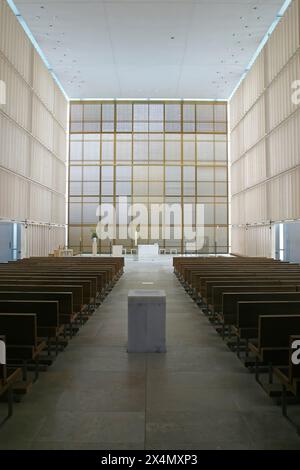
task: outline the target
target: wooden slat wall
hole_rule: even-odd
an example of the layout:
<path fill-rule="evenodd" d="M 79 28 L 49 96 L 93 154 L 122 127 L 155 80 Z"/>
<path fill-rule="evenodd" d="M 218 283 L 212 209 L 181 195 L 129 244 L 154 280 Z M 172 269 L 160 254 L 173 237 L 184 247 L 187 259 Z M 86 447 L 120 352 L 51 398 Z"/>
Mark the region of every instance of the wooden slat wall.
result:
<path fill-rule="evenodd" d="M 0 105 L 0 218 L 19 221 L 29 221 L 32 230 L 28 230 L 27 240 L 32 235 L 38 251 L 32 251 L 30 242 L 26 241 L 29 254 L 47 254 L 57 246 L 65 243 L 64 231 L 59 225 L 65 224 L 66 150 L 66 136 L 68 103 L 5 0 L 0 0 L 0 79 L 6 83 L 6 105 Z M 44 235 L 44 225 L 39 224 L 53 224 L 53 241 Z"/>
<path fill-rule="evenodd" d="M 300 123 L 300 105 L 293 104 L 292 97 L 293 92 L 292 83 L 299 79 L 300 61 L 300 0 L 294 0 L 279 23 L 248 74 L 233 97 L 230 104 L 231 128 L 231 150 L 232 218 L 232 252 L 249 256 L 271 256 L 273 239 L 265 234 L 269 231 L 270 221 L 275 222 L 300 218 L 300 139 L 299 135 Z"/>

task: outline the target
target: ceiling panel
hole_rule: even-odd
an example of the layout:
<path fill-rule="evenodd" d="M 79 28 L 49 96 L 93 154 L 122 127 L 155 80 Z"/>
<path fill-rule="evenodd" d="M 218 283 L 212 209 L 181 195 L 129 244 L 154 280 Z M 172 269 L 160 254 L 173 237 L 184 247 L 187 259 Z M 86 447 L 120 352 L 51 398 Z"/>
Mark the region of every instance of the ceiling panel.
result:
<path fill-rule="evenodd" d="M 228 98 L 239 80 L 265 34 L 273 22 L 284 0 L 139 0 L 135 1 L 121 0 L 38 0 L 14 0 L 17 6 L 69 97 L 74 98 L 214 98 Z"/>

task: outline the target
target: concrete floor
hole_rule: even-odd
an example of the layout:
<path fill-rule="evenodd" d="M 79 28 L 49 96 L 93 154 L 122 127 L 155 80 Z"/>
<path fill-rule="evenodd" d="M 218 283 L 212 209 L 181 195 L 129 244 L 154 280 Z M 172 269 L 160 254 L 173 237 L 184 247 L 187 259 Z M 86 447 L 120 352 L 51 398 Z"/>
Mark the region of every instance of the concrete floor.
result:
<path fill-rule="evenodd" d="M 172 273 L 171 258 L 161 257 L 158 262 L 147 262 L 127 261 L 126 272 L 104 303 L 58 358 L 47 373 L 43 373 L 31 392 L 20 404 L 16 404 L 14 417 L 0 430 L 0 449 L 220 449 L 300 449 L 300 441 L 291 425 L 281 417 L 280 410 L 255 382 L 254 378 L 225 345 L 196 305 L 191 300 Z M 165 289 L 167 294 L 167 340 L 168 352 L 164 354 L 127 354 L 127 291 L 132 288 L 156 288 Z M 4 412 L 5 405 L 1 404 L 0 411 Z M 141 283 L 154 282 L 153 286 Z"/>

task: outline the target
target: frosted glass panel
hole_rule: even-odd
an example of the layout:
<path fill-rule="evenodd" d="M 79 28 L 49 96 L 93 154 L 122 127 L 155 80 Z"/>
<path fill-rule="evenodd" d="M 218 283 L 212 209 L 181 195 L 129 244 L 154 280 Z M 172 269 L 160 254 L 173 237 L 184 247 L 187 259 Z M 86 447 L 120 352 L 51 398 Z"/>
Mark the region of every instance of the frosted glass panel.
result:
<path fill-rule="evenodd" d="M 227 159 L 227 143 L 225 142 L 216 142 L 215 145 L 215 159 L 218 161 L 226 161 Z"/>
<path fill-rule="evenodd" d="M 181 105 L 177 104 L 166 104 L 165 107 L 165 121 L 181 121 Z"/>
<path fill-rule="evenodd" d="M 204 183 L 199 183 L 197 187 L 198 189 L 198 195 L 201 196 L 209 196 L 214 195 L 214 183 L 210 183 L 202 182 Z"/>
<path fill-rule="evenodd" d="M 99 181 L 100 179 L 100 167 L 98 166 L 85 166 L 83 169 L 83 180 L 88 181 Z"/>
<path fill-rule="evenodd" d="M 218 181 L 226 181 L 227 179 L 227 167 L 223 167 L 219 168 L 217 167 L 215 170 L 215 180 Z"/>
<path fill-rule="evenodd" d="M 197 145 L 197 157 L 198 161 L 213 161 L 214 159 L 214 143 L 212 142 L 199 142 Z"/>
<path fill-rule="evenodd" d="M 166 181 L 181 181 L 181 168 L 176 166 L 167 166 L 165 170 L 165 175 Z"/>
<path fill-rule="evenodd" d="M 92 105 L 86 104 L 84 107 L 84 121 L 98 121 L 100 124 L 101 114 L 101 105 L 93 104 Z"/>
<path fill-rule="evenodd" d="M 98 142 L 84 142 L 84 159 L 87 160 L 100 160 L 100 143 Z"/>
<path fill-rule="evenodd" d="M 71 121 L 82 121 L 83 117 L 83 107 L 82 105 L 74 104 L 71 108 Z"/>
<path fill-rule="evenodd" d="M 135 142 L 134 145 L 134 160 L 139 161 L 148 161 L 148 142 Z"/>
<path fill-rule="evenodd" d="M 130 166 L 117 166 L 116 171 L 116 179 L 119 181 L 130 181 L 132 177 L 132 167 Z"/>
<path fill-rule="evenodd" d="M 132 105 L 130 104 L 118 104 L 117 107 L 117 120 L 120 121 L 132 121 Z"/>
<path fill-rule="evenodd" d="M 197 170 L 197 179 L 199 182 L 202 181 L 214 181 L 214 168 L 212 167 L 199 167 Z"/>
<path fill-rule="evenodd" d="M 82 150 L 83 150 L 82 142 L 70 142 L 70 159 L 71 161 L 82 160 L 83 154 Z"/>
<path fill-rule="evenodd" d="M 195 143 L 193 142 L 184 142 L 183 147 L 183 152 L 184 160 L 187 161 L 194 161 L 195 159 L 195 151 L 196 153 Z"/>
<path fill-rule="evenodd" d="M 147 181 L 148 179 L 148 167 L 146 166 L 134 166 L 133 169 L 133 181 L 140 180 Z"/>
<path fill-rule="evenodd" d="M 102 104 L 102 121 L 114 121 L 114 105 L 112 104 Z"/>
<path fill-rule="evenodd" d="M 149 195 L 163 195 L 164 191 L 164 185 L 163 183 L 155 182 L 149 182 Z"/>
<path fill-rule="evenodd" d="M 71 109 L 72 122 L 75 126 L 70 133 L 70 172 L 72 180 L 69 185 L 71 211 L 70 222 L 80 227 L 78 234 L 83 236 L 83 249 L 91 251 L 90 227 L 97 223 L 96 211 L 99 201 L 115 205 L 120 197 L 126 197 L 129 202 L 143 204 L 150 209 L 152 204 L 179 204 L 179 213 L 180 219 L 182 214 L 181 204 L 190 204 L 193 208 L 192 220 L 186 215 L 183 225 L 195 224 L 196 204 L 205 204 L 205 245 L 201 251 L 205 253 L 213 253 L 217 242 L 217 252 L 227 252 L 227 166 L 226 104 L 215 105 L 203 102 L 151 102 L 117 101 L 113 103 L 105 102 L 84 102 L 84 108 Z M 152 243 L 157 241 L 163 249 L 177 248 L 180 254 L 185 248 L 187 240 L 181 239 L 183 228 L 177 220 L 180 240 L 162 239 L 162 232 L 152 236 L 149 226 L 139 243 Z M 124 206 L 116 211 L 122 216 L 119 225 L 126 229 L 130 219 L 126 212 L 127 208 Z M 124 238 L 117 233 L 115 240 L 130 249 L 134 244 L 132 240 Z M 110 253 L 110 242 L 99 243 L 99 249 L 104 253 Z M 71 243 L 78 243 L 75 236 L 70 238 Z"/>
<path fill-rule="evenodd" d="M 216 207 L 216 224 L 224 225 L 227 224 L 227 209 L 228 211 L 227 205 L 223 204 L 217 204 Z"/>
<path fill-rule="evenodd" d="M 215 185 L 215 192 L 216 196 L 226 196 L 227 194 L 227 183 L 222 183 L 216 182 Z"/>
<path fill-rule="evenodd" d="M 215 121 L 219 121 L 226 122 L 227 120 L 227 107 L 224 105 L 216 105 L 214 109 L 215 115 L 214 119 Z"/>
<path fill-rule="evenodd" d="M 149 120 L 152 121 L 163 121 L 164 119 L 164 108 L 163 104 L 150 104 L 149 107 Z"/>
<path fill-rule="evenodd" d="M 83 206 L 83 223 L 87 223 L 96 224 L 98 221 L 99 220 L 96 214 L 97 212 L 98 205 L 96 204 L 86 204 L 84 205 Z"/>
<path fill-rule="evenodd" d="M 184 167 L 184 171 L 183 173 L 184 177 L 184 181 L 195 181 L 195 168 L 193 167 Z"/>
<path fill-rule="evenodd" d="M 147 195 L 148 193 L 148 184 L 136 182 L 134 182 L 133 185 L 133 194 L 138 196 Z"/>
<path fill-rule="evenodd" d="M 180 195 L 181 193 L 181 183 L 171 182 L 166 182 L 165 187 L 165 193 L 167 196 L 176 195 Z"/>
<path fill-rule="evenodd" d="M 160 180 L 163 181 L 164 177 L 164 167 L 162 166 L 149 166 L 149 180 L 152 180 L 156 181 Z"/>
<path fill-rule="evenodd" d="M 179 161 L 181 158 L 181 146 L 180 142 L 166 142 L 165 147 L 166 156 L 166 160 L 173 161 Z"/>
<path fill-rule="evenodd" d="M 114 167 L 112 166 L 102 166 L 101 171 L 101 177 L 103 182 L 108 181 L 113 181 L 114 177 Z"/>
<path fill-rule="evenodd" d="M 107 196 L 112 195 L 114 194 L 113 183 L 105 182 L 101 184 L 101 193 L 103 196 Z"/>
<path fill-rule="evenodd" d="M 147 104 L 135 104 L 134 107 L 134 120 L 137 121 L 148 121 L 148 117 L 149 107 Z"/>
<path fill-rule="evenodd" d="M 81 204 L 70 204 L 69 207 L 69 220 L 71 224 L 80 224 L 81 222 Z"/>
<path fill-rule="evenodd" d="M 81 181 L 82 179 L 82 167 L 78 166 L 71 166 L 70 169 L 70 181 Z"/>
<path fill-rule="evenodd" d="M 116 155 L 117 160 L 128 161 L 130 161 L 132 157 L 132 147 L 131 142 L 117 142 Z"/>
<path fill-rule="evenodd" d="M 116 195 L 119 196 L 124 196 L 131 195 L 132 188 L 131 187 L 131 182 L 117 182 L 116 185 Z"/>
<path fill-rule="evenodd" d="M 195 105 L 193 104 L 185 104 L 187 105 L 183 105 L 183 120 L 186 121 L 195 121 Z"/>
<path fill-rule="evenodd" d="M 70 182 L 69 190 L 70 196 L 82 195 L 82 182 Z"/>
<path fill-rule="evenodd" d="M 164 156 L 164 143 L 162 142 L 150 142 L 149 145 L 149 160 L 152 161 L 159 161 L 163 160 Z"/>
<path fill-rule="evenodd" d="M 214 106 L 212 105 L 197 105 L 197 120 L 198 122 L 209 121 L 213 121 L 214 119 Z"/>
<path fill-rule="evenodd" d="M 99 182 L 83 182 L 83 194 L 88 195 L 99 195 L 100 193 L 100 187 Z"/>
<path fill-rule="evenodd" d="M 214 213 L 214 205 L 212 204 L 205 204 L 204 209 L 204 221 L 205 225 L 213 225 L 214 223 L 215 218 Z"/>

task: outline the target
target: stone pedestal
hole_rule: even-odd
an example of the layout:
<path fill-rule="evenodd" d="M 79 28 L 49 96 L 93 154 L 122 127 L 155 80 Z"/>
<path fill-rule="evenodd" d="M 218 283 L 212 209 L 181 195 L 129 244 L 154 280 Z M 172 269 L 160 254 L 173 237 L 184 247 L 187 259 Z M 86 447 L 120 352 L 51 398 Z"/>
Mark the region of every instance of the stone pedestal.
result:
<path fill-rule="evenodd" d="M 160 290 L 130 290 L 128 296 L 128 353 L 139 352 L 161 353 L 166 352 L 166 295 L 164 291 Z"/>

